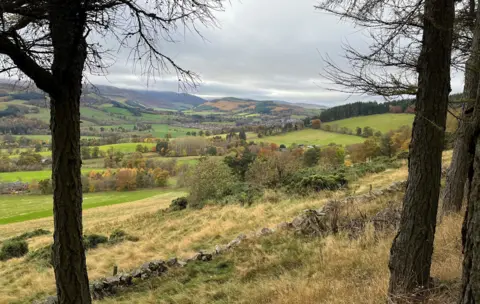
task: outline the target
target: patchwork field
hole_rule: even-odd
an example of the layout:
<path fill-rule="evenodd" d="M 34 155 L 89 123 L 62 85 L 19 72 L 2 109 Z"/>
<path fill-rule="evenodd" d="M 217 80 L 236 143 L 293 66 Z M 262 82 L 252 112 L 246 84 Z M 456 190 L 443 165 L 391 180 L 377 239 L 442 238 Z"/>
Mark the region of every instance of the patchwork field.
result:
<path fill-rule="evenodd" d="M 397 129 L 402 126 L 406 125 L 411 126 L 413 122 L 414 115 L 410 114 L 380 114 L 376 115 L 372 115 L 355 117 L 326 123 L 324 124 L 332 126 L 336 125 L 339 128 L 345 127 L 355 132 L 356 128 L 359 127 L 363 129 L 364 127 L 368 126 L 372 128 L 377 131 L 381 131 L 382 133 Z"/>

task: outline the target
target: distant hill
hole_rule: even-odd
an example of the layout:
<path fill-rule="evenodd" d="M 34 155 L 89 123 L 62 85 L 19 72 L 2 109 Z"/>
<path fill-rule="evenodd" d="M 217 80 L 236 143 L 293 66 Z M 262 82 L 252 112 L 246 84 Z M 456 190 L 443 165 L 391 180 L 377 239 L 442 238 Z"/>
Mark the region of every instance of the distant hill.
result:
<path fill-rule="evenodd" d="M 97 86 L 89 88 L 89 91 L 94 92 L 99 95 L 105 97 L 115 100 L 122 99 L 134 101 L 144 105 L 144 106 L 154 108 L 159 108 L 174 109 L 178 110 L 187 109 L 200 105 L 207 101 L 195 95 L 166 91 L 140 90 L 126 89 L 110 86 L 97 85 Z"/>

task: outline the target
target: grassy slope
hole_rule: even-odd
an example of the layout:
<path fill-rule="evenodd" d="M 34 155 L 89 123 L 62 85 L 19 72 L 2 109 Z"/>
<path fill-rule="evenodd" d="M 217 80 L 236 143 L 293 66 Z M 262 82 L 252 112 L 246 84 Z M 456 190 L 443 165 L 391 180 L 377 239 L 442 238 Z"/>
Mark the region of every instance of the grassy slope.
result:
<path fill-rule="evenodd" d="M 19 222 L 52 216 L 52 197 L 49 195 L 13 195 L 11 196 L 2 196 L 0 203 L 0 225 L 5 224 Z M 137 191 L 125 192 L 112 192 L 90 193 L 84 195 L 83 202 L 83 209 L 87 209 L 135 201 L 161 194 L 171 192 L 171 190 L 159 189 L 146 189 Z"/>
<path fill-rule="evenodd" d="M 279 234 L 245 242 L 236 250 L 221 256 L 210 263 L 197 264 L 177 270 L 166 276 L 146 283 L 119 297 L 106 299 L 100 303 L 327 303 L 379 303 L 384 302 L 388 280 L 387 260 L 393 232 L 375 238 L 367 228 L 367 233 L 358 240 L 352 241 L 341 235 L 324 239 L 308 239 L 296 238 L 289 234 Z M 172 213 L 155 213 L 159 209 L 167 207 L 172 195 L 131 203 L 87 210 L 84 215 L 86 233 L 98 233 L 106 235 L 118 227 L 141 238 L 137 243 L 125 242 L 112 247 L 101 247 L 86 253 L 90 280 L 110 275 L 113 265 L 118 265 L 120 271 L 137 267 L 145 261 L 173 256 L 188 257 L 200 249 L 211 249 L 217 244 L 225 244 L 242 232 L 256 231 L 264 227 L 271 227 L 280 222 L 291 219 L 304 209 L 321 207 L 327 199 L 324 195 L 301 199 L 285 197 L 275 204 L 269 203 L 256 204 L 250 207 L 242 207 L 238 205 L 213 206 L 200 210 L 188 210 Z M 53 270 L 34 267 L 20 258 L 0 264 L 0 298 L 9 301 L 29 299 L 55 293 Z M 432 268 L 432 275 L 447 283 L 448 288 L 459 278 L 461 264 L 460 241 L 461 216 L 444 218 L 437 230 L 436 246 Z M 4 225 L 0 231 L 0 239 L 38 228 L 52 229 L 51 220 L 43 219 L 23 223 Z M 400 203 L 401 195 L 373 201 L 361 206 L 353 206 L 352 213 L 373 214 L 392 200 Z M 372 180 L 385 182 L 375 186 L 382 187 L 394 180 L 406 179 L 406 167 L 397 171 L 390 171 L 392 178 L 386 173 L 372 175 L 358 182 L 366 185 Z M 51 243 L 51 235 L 29 240 L 30 249 L 34 249 Z M 452 303 L 451 299 L 441 299 L 429 303 Z M 349 193 L 336 193 L 335 196 L 343 196 Z M 448 289 L 453 295 L 455 290 Z"/>
<path fill-rule="evenodd" d="M 305 129 L 300 131 L 291 132 L 281 135 L 263 137 L 258 141 L 273 142 L 279 144 L 284 144 L 288 146 L 294 143 L 298 144 L 315 145 L 327 145 L 331 143 L 335 143 L 341 145 L 346 145 L 363 142 L 364 140 L 363 138 L 355 136 L 341 134 L 319 130 L 309 129 Z"/>
<path fill-rule="evenodd" d="M 326 123 L 326 125 L 336 125 L 340 128 L 345 127 L 355 132 L 356 128 L 359 127 L 363 128 L 368 126 L 374 129 L 382 132 L 386 132 L 397 129 L 401 126 L 406 125 L 411 126 L 413 122 L 414 115 L 410 114 L 377 114 L 379 115 L 360 116 Z"/>

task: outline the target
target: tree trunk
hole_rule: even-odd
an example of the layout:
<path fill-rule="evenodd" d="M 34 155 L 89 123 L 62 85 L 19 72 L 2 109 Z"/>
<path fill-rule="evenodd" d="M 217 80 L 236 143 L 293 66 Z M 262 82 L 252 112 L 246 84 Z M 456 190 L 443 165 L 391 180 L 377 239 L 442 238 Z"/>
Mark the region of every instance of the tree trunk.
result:
<path fill-rule="evenodd" d="M 476 100 L 479 80 L 480 57 L 480 10 L 477 10 L 477 16 L 474 27 L 472 48 L 470 56 L 466 63 L 464 93 L 463 94 L 468 103 L 463 111 L 458 130 L 457 130 L 452 161 L 449 168 L 446 179 L 446 183 L 443 196 L 443 211 L 447 213 L 450 212 L 458 212 L 461 210 L 464 197 L 464 192 L 469 168 L 473 160 L 473 155 L 469 152 L 469 147 L 474 135 L 474 130 L 480 122 L 480 119 L 472 115 L 471 107 L 480 108 L 480 100 Z"/>
<path fill-rule="evenodd" d="M 426 0 L 425 7 L 423 42 L 422 50 L 418 63 L 419 78 L 416 105 L 416 113 L 413 126 L 409 160 L 409 172 L 407 188 L 403 203 L 403 208 L 399 230 L 392 244 L 389 266 L 391 274 L 389 285 L 389 299 L 395 303 L 406 301 L 414 293 L 417 288 L 427 287 L 430 282 L 430 270 L 436 224 L 441 173 L 441 162 L 446 122 L 446 116 L 450 86 L 450 73 L 452 38 L 452 31 L 454 15 L 454 0 Z"/>
<path fill-rule="evenodd" d="M 52 64 L 52 73 L 58 87 L 54 92 L 50 93 L 51 103 L 52 157 L 53 158 L 52 171 L 54 197 L 54 266 L 58 299 L 60 304 L 91 304 L 83 238 L 82 215 L 82 196 L 80 142 L 80 100 L 82 85 L 82 77 L 86 56 L 86 43 L 84 35 L 85 23 L 85 15 L 82 1 L 70 0 L 52 0 L 49 13 L 52 42 L 54 49 L 54 60 Z"/>
<path fill-rule="evenodd" d="M 462 236 L 464 252 L 462 283 L 461 294 L 459 304 L 476 304 L 480 303 L 480 239 L 478 236 L 480 232 L 480 148 L 478 140 L 471 141 L 469 153 L 474 153 L 474 164 L 470 167 L 469 192 L 467 204 L 467 209 L 462 230 Z"/>

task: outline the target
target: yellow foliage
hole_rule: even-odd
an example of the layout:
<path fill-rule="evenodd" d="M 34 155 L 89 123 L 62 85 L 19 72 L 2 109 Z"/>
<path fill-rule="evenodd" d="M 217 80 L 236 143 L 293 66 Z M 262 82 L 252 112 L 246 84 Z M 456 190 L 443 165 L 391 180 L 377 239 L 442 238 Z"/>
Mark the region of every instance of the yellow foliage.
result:
<path fill-rule="evenodd" d="M 346 160 L 345 159 L 344 164 L 346 167 L 351 167 L 352 166 L 352 162 L 350 160 Z"/>

